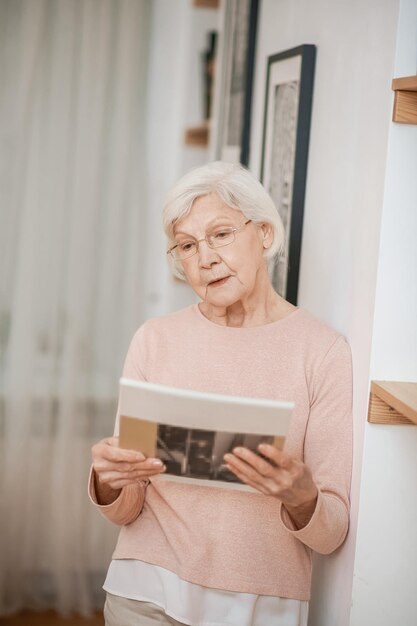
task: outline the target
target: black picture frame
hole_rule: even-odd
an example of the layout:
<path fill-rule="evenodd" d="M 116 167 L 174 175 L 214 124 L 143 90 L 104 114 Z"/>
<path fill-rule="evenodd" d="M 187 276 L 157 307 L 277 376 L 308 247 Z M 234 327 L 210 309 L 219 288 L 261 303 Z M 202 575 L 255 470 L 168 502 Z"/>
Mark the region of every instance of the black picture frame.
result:
<path fill-rule="evenodd" d="M 277 292 L 284 298 L 293 304 L 297 303 L 306 182 L 316 55 L 316 45 L 305 44 L 268 57 L 266 81 L 260 179 L 276 204 L 286 231 L 285 257 L 279 258 L 276 264 L 270 267 L 272 282 Z"/>

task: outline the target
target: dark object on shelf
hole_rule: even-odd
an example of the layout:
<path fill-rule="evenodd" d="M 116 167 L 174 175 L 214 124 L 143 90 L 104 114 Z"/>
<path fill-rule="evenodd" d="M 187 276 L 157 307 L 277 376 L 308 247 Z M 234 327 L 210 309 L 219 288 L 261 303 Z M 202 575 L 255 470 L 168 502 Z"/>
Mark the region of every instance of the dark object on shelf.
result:
<path fill-rule="evenodd" d="M 208 32 L 208 47 L 202 54 L 203 76 L 204 93 L 203 94 L 203 119 L 207 120 L 211 118 L 212 112 L 213 90 L 213 85 L 215 62 L 217 35 L 215 31 Z"/>
<path fill-rule="evenodd" d="M 216 82 L 218 86 L 218 107 L 216 114 L 218 121 L 214 143 L 214 151 L 217 158 L 229 161 L 239 161 L 244 165 L 248 165 L 249 159 L 249 150 L 253 78 L 255 55 L 259 0 L 224 0 L 223 21 L 221 43 L 218 50 L 221 56 L 216 59 Z"/>
<path fill-rule="evenodd" d="M 240 160 L 242 164 L 247 166 L 249 163 L 250 137 L 251 117 L 252 102 L 253 80 L 255 56 L 258 13 L 258 0 L 251 0 L 248 34 L 247 45 L 245 86 L 244 97 L 244 110 L 242 128 L 242 136 Z"/>

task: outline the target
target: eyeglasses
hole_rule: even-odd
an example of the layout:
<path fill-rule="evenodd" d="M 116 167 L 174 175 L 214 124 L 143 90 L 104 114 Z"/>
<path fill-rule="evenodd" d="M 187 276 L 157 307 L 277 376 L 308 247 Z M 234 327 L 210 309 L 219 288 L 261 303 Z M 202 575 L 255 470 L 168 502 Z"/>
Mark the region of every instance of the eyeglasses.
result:
<path fill-rule="evenodd" d="M 171 254 L 174 260 L 184 260 L 196 254 L 199 248 L 199 243 L 205 240 L 210 248 L 217 248 L 229 245 L 235 241 L 235 233 L 243 229 L 243 228 L 253 220 L 247 220 L 244 224 L 237 228 L 229 227 L 222 227 L 208 234 L 203 238 L 198 240 L 194 239 L 189 239 L 183 242 L 178 243 L 167 251 L 167 254 Z"/>

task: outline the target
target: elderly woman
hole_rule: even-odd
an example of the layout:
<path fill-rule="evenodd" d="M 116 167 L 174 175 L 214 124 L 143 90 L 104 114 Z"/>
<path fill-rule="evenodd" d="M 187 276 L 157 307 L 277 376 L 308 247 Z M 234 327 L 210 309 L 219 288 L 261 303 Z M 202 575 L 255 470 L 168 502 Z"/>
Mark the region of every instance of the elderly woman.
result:
<path fill-rule="evenodd" d="M 257 491 L 239 491 L 151 479 L 165 469 L 160 461 L 118 447 L 118 419 L 114 436 L 98 443 L 92 448 L 93 462 L 90 484 L 90 498 L 109 520 L 122 527 L 104 587 L 106 591 L 105 619 L 108 626 L 183 624 L 211 626 L 298 626 L 307 624 L 313 551 L 328 555 L 342 545 L 348 529 L 351 462 L 351 409 L 352 383 L 350 347 L 344 337 L 304 309 L 292 305 L 275 292 L 268 275 L 268 263 L 283 251 L 284 231 L 277 210 L 263 186 L 240 165 L 215 162 L 191 171 L 175 185 L 164 208 L 164 221 L 174 273 L 188 282 L 201 301 L 174 313 L 145 321 L 131 340 L 122 376 L 166 385 L 217 393 L 296 401 L 284 450 L 260 444 L 258 454 L 240 446 L 224 456 L 228 468 Z"/>

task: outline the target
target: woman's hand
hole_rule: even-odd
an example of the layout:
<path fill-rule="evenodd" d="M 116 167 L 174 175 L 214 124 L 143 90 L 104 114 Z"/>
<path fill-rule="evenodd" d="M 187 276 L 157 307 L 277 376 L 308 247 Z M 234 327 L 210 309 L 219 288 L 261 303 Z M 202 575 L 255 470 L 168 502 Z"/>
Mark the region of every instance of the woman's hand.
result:
<path fill-rule="evenodd" d="M 301 528 L 307 524 L 314 512 L 317 500 L 318 490 L 308 467 L 301 461 L 292 457 L 285 452 L 267 444 L 260 444 L 257 449 L 266 459 L 262 458 L 247 448 L 238 447 L 233 450 L 233 454 L 229 453 L 223 456 L 228 468 L 243 482 L 251 486 L 266 495 L 276 497 L 281 500 L 297 527 Z"/>
<path fill-rule="evenodd" d="M 123 487 L 137 483 L 165 471 L 165 465 L 158 459 L 145 457 L 141 452 L 119 448 L 119 437 L 110 437 L 102 440 L 92 447 L 92 454 L 95 477 L 96 494 L 100 504 L 107 504 L 115 500 Z"/>

